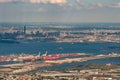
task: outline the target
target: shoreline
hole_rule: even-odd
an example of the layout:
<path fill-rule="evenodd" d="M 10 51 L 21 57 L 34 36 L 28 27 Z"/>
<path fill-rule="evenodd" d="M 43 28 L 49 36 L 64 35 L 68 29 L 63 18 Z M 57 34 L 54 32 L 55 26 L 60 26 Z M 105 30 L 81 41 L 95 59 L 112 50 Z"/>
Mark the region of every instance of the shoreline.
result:
<path fill-rule="evenodd" d="M 28 62 L 20 64 L 16 64 L 6 65 L 2 65 L 2 70 L 5 70 L 3 68 L 9 67 L 7 68 L 12 69 L 10 73 L 9 71 L 9 74 L 19 74 L 27 72 L 30 72 L 44 67 L 48 67 L 52 66 L 59 65 L 67 63 L 78 62 L 82 62 L 94 60 L 100 59 L 111 58 L 116 57 L 120 57 L 120 54 L 117 54 L 113 53 L 115 54 L 101 55 L 97 55 L 88 57 L 78 58 L 71 58 L 70 60 L 70 58 L 58 60 L 54 60 L 39 62 Z M 6 73 L 8 74 L 8 72 L 3 72 Z"/>

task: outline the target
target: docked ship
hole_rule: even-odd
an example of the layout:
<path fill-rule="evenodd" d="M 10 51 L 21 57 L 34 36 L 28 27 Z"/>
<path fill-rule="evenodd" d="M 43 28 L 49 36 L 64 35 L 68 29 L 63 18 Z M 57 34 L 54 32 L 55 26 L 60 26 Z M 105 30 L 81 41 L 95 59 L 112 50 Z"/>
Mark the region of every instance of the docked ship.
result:
<path fill-rule="evenodd" d="M 42 60 L 57 60 L 61 58 L 61 56 L 59 55 L 49 55 L 41 57 L 44 59 Z"/>
<path fill-rule="evenodd" d="M 45 61 L 50 60 L 57 60 L 63 57 L 60 56 L 62 55 L 48 55 L 46 50 L 45 55 L 44 53 L 41 57 L 41 59 Z"/>

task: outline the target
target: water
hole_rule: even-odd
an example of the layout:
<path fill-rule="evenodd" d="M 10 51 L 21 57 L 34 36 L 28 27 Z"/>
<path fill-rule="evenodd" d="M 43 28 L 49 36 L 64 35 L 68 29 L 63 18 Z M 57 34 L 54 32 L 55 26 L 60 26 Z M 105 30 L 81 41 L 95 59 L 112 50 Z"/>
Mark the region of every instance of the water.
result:
<path fill-rule="evenodd" d="M 102 54 L 108 54 L 113 52 L 118 53 L 120 53 L 120 41 L 119 43 L 115 42 L 93 42 L 75 43 L 65 43 L 47 42 L 38 42 L 34 41 L 28 42 L 30 41 L 25 41 L 24 43 L 22 40 L 20 44 L 1 43 L 0 44 L 0 55 L 20 54 L 22 53 L 31 54 L 38 54 L 40 52 L 42 54 L 44 54 L 47 50 L 48 54 L 52 54 L 69 53 L 86 53 L 95 55 Z M 29 23 L 18 24 L 8 23 L 0 23 L 0 29 L 5 28 L 9 29 L 12 25 L 14 28 L 15 29 L 19 30 L 23 29 L 23 26 L 26 25 L 27 25 L 27 29 L 37 28 L 42 27 L 39 29 L 52 30 L 56 30 L 60 31 L 65 30 L 94 30 L 92 29 L 101 30 L 120 30 L 120 23 L 90 23 L 86 24 L 86 23 L 81 24 L 77 23 L 79 24 L 59 23 L 41 23 L 37 24 Z M 115 64 L 120 64 L 120 58 L 108 58 L 110 59 L 94 60 L 85 62 L 81 62 L 79 63 L 75 62 L 71 64 L 63 64 L 59 66 L 54 66 L 57 68 L 65 68 L 67 66 L 72 66 L 70 67 L 80 64 L 89 64 L 93 63 L 102 64 L 110 63 Z M 65 26 L 68 28 L 54 28 L 57 26 Z M 49 26 L 53 26 L 52 28 Z M 3 62 L 2 64 L 4 64 Z"/>
<path fill-rule="evenodd" d="M 2 43 L 0 43 L 0 55 L 3 55 L 18 54 L 24 53 L 29 54 L 38 54 L 40 52 L 42 54 L 44 54 L 47 50 L 48 54 L 53 54 L 68 53 L 84 53 L 96 55 L 101 54 L 108 54 L 113 52 L 118 53 L 120 53 L 120 43 L 112 42 L 92 42 L 76 43 L 64 43 L 48 42 L 37 42 L 33 41 L 31 42 L 25 42 L 25 43 L 23 42 L 19 44 Z M 119 64 L 120 58 L 110 58 L 108 59 L 96 60 L 90 61 L 79 63 L 79 64 L 87 64 L 91 63 L 106 64 L 106 63 Z M 64 64 L 60 66 L 56 66 L 56 68 L 60 68 L 58 67 L 64 68 L 68 66 L 70 67 L 71 65 L 71 67 L 78 64 L 78 63 L 74 63 L 70 64 Z M 3 64 L 2 62 L 1 64 Z"/>
<path fill-rule="evenodd" d="M 81 53 L 96 54 L 108 54 L 113 52 L 118 53 L 120 53 L 120 43 L 110 42 L 92 42 L 76 43 L 62 43 L 50 42 L 44 43 L 46 42 L 38 42 L 32 41 L 34 42 L 29 42 L 17 44 L 4 43 L 0 43 L 0 55 L 4 55 L 17 54 L 25 53 L 30 54 L 38 54 L 40 52 L 42 54 L 44 54 L 47 50 L 48 54 L 52 54 L 67 53 L 75 53 L 79 52 Z"/>

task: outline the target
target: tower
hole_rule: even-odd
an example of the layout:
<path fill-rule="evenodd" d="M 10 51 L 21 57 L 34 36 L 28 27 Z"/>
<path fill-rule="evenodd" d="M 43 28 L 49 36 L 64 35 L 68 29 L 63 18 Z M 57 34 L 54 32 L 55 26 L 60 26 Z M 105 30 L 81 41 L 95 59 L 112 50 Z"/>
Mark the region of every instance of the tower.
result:
<path fill-rule="evenodd" d="M 24 26 L 24 35 L 26 35 L 26 26 Z"/>

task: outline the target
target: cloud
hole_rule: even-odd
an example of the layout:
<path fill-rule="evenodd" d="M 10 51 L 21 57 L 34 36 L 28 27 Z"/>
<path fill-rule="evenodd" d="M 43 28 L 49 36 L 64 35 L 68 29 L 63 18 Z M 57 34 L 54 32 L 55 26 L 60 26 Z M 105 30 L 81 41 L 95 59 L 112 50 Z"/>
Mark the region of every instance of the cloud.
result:
<path fill-rule="evenodd" d="M 13 2 L 29 2 L 26 0 L 0 0 L 0 3 L 4 3 Z"/>
<path fill-rule="evenodd" d="M 56 4 L 53 6 L 59 6 L 64 8 L 65 9 L 78 9 L 76 10 L 83 9 L 91 9 L 102 8 L 106 7 L 113 8 L 120 8 L 120 2 L 116 3 L 107 3 L 109 4 L 105 3 L 107 4 L 99 2 L 95 3 L 88 3 L 83 1 L 85 0 L 73 0 L 75 1 L 71 0 L 0 0 L 0 3 L 5 3 L 9 2 L 13 3 L 11 2 L 16 3 L 22 3 L 37 4 L 46 4 L 44 5 L 50 4 L 48 5 Z M 41 12 L 46 11 L 44 10 L 40 8 L 40 9 L 37 10 Z"/>
<path fill-rule="evenodd" d="M 45 12 L 47 10 L 41 7 L 37 9 L 37 12 Z"/>
<path fill-rule="evenodd" d="M 82 0 L 77 0 L 75 1 L 80 3 L 81 1 Z"/>
<path fill-rule="evenodd" d="M 104 7 L 105 5 L 101 3 L 97 3 L 96 6 L 99 7 Z"/>
<path fill-rule="evenodd" d="M 80 2 L 80 4 L 79 2 L 77 6 L 76 4 L 76 9 L 79 9 L 77 10 L 82 9 L 90 9 L 103 8 L 107 6 L 107 4 L 101 3 L 88 3 Z"/>
<path fill-rule="evenodd" d="M 13 0 L 0 0 L 0 3 L 11 2 Z"/>
<path fill-rule="evenodd" d="M 66 0 L 29 0 L 30 3 L 42 3 L 47 4 L 45 3 L 57 4 L 64 4 L 68 1 Z"/>
<path fill-rule="evenodd" d="M 114 8 L 120 8 L 120 2 L 116 3 L 106 4 L 101 3 L 97 3 L 94 7 L 103 8 L 101 7 L 105 8 L 103 7 Z"/>
<path fill-rule="evenodd" d="M 110 7 L 119 8 L 120 8 L 120 2 L 118 2 L 118 3 L 110 5 Z"/>
<path fill-rule="evenodd" d="M 35 3 L 39 3 L 48 4 L 46 3 L 55 4 L 63 4 L 67 3 L 67 0 L 0 0 L 0 3 L 13 2 L 26 2 Z"/>

